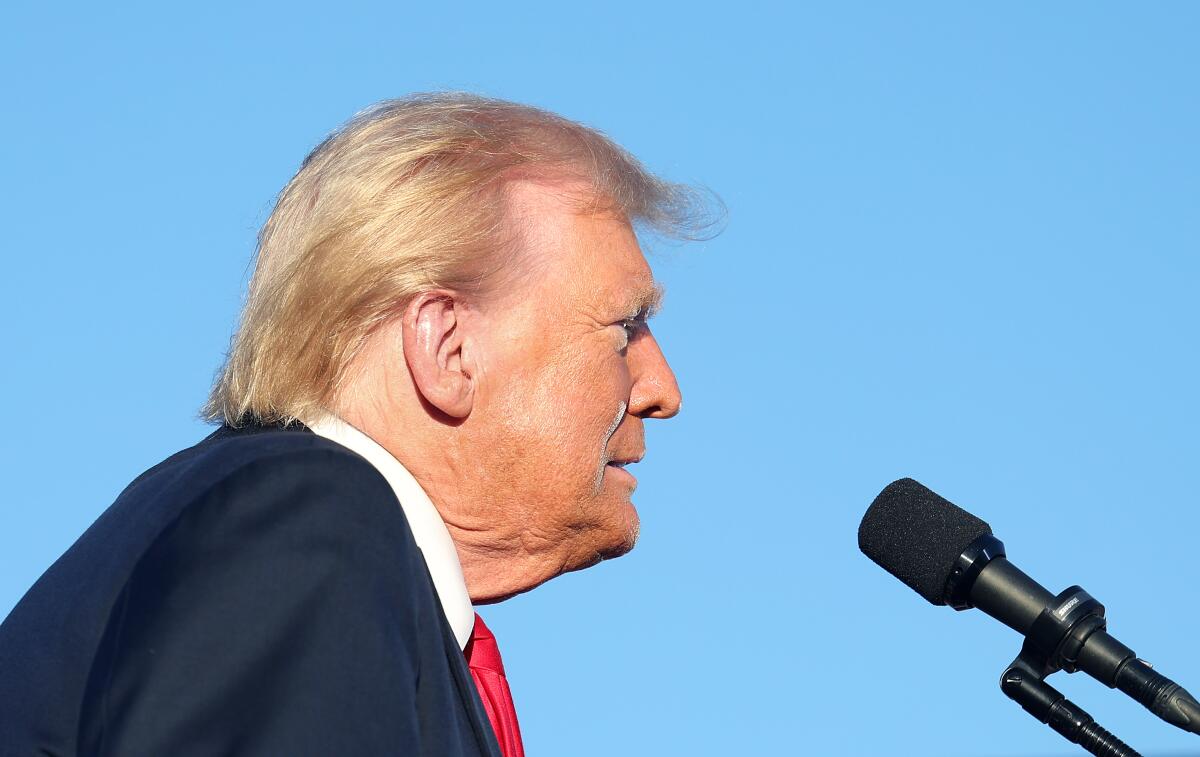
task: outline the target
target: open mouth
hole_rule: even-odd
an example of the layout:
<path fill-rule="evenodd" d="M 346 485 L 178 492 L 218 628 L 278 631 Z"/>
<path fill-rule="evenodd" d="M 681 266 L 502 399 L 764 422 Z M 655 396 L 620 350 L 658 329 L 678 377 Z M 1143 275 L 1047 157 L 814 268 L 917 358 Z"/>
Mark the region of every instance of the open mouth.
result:
<path fill-rule="evenodd" d="M 643 455 L 640 454 L 634 457 L 623 459 L 617 459 L 609 460 L 606 464 L 609 466 L 623 469 L 627 466 L 635 464 L 639 462 L 643 459 Z"/>
<path fill-rule="evenodd" d="M 625 468 L 640 461 L 640 457 L 636 459 L 622 460 L 614 460 L 607 462 L 605 468 L 612 471 L 617 478 L 626 480 L 636 487 L 637 479 Z"/>

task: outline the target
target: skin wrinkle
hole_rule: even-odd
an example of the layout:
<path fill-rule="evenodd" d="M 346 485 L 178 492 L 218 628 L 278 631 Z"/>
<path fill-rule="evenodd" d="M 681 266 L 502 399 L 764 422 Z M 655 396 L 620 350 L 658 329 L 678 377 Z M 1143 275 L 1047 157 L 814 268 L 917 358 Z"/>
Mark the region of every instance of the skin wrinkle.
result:
<path fill-rule="evenodd" d="M 529 589 L 561 573 L 585 567 L 631 549 L 640 527 L 630 498 L 635 483 L 607 462 L 640 457 L 644 450 L 644 419 L 673 417 L 681 401 L 675 379 L 648 327 L 642 324 L 629 336 L 625 320 L 647 316 L 662 298 L 628 221 L 610 214 L 581 214 L 578 198 L 583 189 L 537 181 L 507 189 L 523 247 L 509 259 L 524 269 L 495 279 L 504 285 L 481 295 L 439 290 L 416 299 L 372 334 L 358 356 L 336 412 L 388 449 L 418 480 L 442 516 L 456 545 L 473 602 L 497 601 Z"/>
<path fill-rule="evenodd" d="M 612 436 L 620 425 L 628 409 L 628 405 L 626 401 L 621 401 L 620 405 L 610 426 L 604 436 L 601 448 L 601 454 L 606 463 L 614 459 L 609 450 L 609 445 Z M 604 468 L 598 469 L 595 488 L 599 490 L 604 473 Z"/>

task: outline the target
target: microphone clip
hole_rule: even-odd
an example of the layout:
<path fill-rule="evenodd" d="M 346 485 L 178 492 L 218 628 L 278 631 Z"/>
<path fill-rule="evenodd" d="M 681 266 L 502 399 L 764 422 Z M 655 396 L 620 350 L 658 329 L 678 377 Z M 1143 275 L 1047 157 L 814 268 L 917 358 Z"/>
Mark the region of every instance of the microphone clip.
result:
<path fill-rule="evenodd" d="M 1001 676 L 1000 685 L 1003 693 L 1040 721 L 1046 724 L 1073 743 L 1078 744 L 1091 754 L 1112 757 L 1140 757 L 1139 753 L 1096 723 L 1092 717 L 1045 681 L 1046 677 L 1062 669 L 1070 673 L 1077 671 L 1079 652 L 1092 634 L 1106 629 L 1103 605 L 1078 586 L 1072 586 L 1061 593 L 1041 612 L 1028 631 L 1020 652 Z"/>
<path fill-rule="evenodd" d="M 1060 670 L 1073 674 L 1078 668 L 1078 655 L 1093 632 L 1106 630 L 1105 607 L 1077 584 L 1061 592 L 1037 617 L 1027 633 L 1022 652 L 1031 662 L 1043 664 L 1047 675 Z"/>

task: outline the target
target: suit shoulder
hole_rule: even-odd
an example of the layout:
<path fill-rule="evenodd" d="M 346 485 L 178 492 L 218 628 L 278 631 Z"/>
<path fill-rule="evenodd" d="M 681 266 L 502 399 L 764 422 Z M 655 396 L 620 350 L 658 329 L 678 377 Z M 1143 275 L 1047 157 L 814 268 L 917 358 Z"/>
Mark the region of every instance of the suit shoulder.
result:
<path fill-rule="evenodd" d="M 340 445 L 313 435 L 287 434 L 213 446 L 191 474 L 188 501 L 139 557 L 106 624 L 89 675 L 80 729 L 84 746 L 105 743 L 118 754 L 181 754 L 195 737 L 194 720 L 217 701 L 258 702 L 270 690 L 270 719 L 248 704 L 237 727 L 209 735 L 210 753 L 234 754 L 236 737 L 253 732 L 264 752 L 285 754 L 381 751 L 372 735 L 361 750 L 350 748 L 369 725 L 382 743 L 410 743 L 405 734 L 380 723 L 401 723 L 414 714 L 399 703 L 385 704 L 414 690 L 424 653 L 421 639 L 441 613 L 432 584 L 392 488 L 371 464 Z M 111 699 L 125 703 L 116 715 L 102 705 Z"/>
<path fill-rule="evenodd" d="M 293 520 L 302 517 L 331 531 L 344 532 L 358 528 L 387 532 L 390 540 L 412 541 L 406 518 L 389 483 L 371 463 L 342 445 L 310 432 L 269 431 L 214 440 L 200 446 L 194 459 L 180 466 L 176 473 L 166 472 L 158 486 L 166 487 L 165 495 L 149 497 L 161 501 L 170 498 L 180 516 L 195 514 L 195 519 L 206 520 L 205 513 L 226 523 L 263 517 L 270 521 Z"/>
<path fill-rule="evenodd" d="M 354 520 L 352 514 L 366 511 L 398 525 L 406 523 L 394 491 L 380 472 L 370 463 L 356 453 L 332 441 L 313 434 L 280 434 L 278 438 L 253 439 L 213 450 L 186 476 L 194 480 L 180 483 L 189 494 L 186 508 L 214 504 L 223 512 L 235 505 L 257 509 L 281 508 L 288 510 L 311 509 L 328 518 L 339 521 Z"/>
<path fill-rule="evenodd" d="M 266 431 L 251 433 L 216 434 L 153 467 L 129 485 L 43 577 L 38 583 L 57 582 L 59 591 L 76 592 L 81 582 L 92 587 L 86 594 L 96 613 L 103 613 L 146 552 L 173 533 L 213 534 L 228 550 L 242 550 L 252 544 L 261 533 L 283 523 L 302 524 L 347 542 L 356 539 L 371 543 L 386 537 L 399 552 L 416 553 L 408 523 L 389 484 L 369 462 L 341 445 L 306 431 Z"/>
<path fill-rule="evenodd" d="M 310 433 L 289 431 L 211 438 L 168 459 L 137 479 L 34 585 L 0 627 L 0 711 L 0 742 L 10 741 L 17 722 L 36 723 L 57 733 L 68 746 L 74 737 L 77 708 L 103 650 L 103 640 L 130 608 L 139 608 L 146 630 L 220 628 L 219 640 L 238 633 L 230 618 L 249 629 L 273 612 L 277 628 L 303 627 L 287 613 L 294 605 L 333 606 L 332 615 L 341 618 L 385 614 L 398 628 L 435 603 L 420 554 L 392 488 L 373 465 L 344 447 Z M 138 649 L 155 649 L 152 639 Z M 38 684 L 54 678 L 54 688 Z"/>
<path fill-rule="evenodd" d="M 289 465 L 300 460 L 311 462 L 321 460 L 324 468 L 359 468 L 359 472 L 365 475 L 374 468 L 359 456 L 341 445 L 305 430 L 259 430 L 248 432 L 225 428 L 219 430 L 199 443 L 175 454 L 144 472 L 127 487 L 121 496 L 125 497 L 148 485 L 153 489 L 168 483 L 176 485 L 186 481 L 193 484 L 219 480 L 248 465 Z"/>
<path fill-rule="evenodd" d="M 177 515 L 155 540 L 156 546 L 164 543 L 187 544 L 191 539 L 210 540 L 228 550 L 248 549 L 281 556 L 290 552 L 302 556 L 305 549 L 291 549 L 297 541 L 279 536 L 290 532 L 299 540 L 327 545 L 339 542 L 355 549 L 391 553 L 416 553 L 414 540 L 393 489 L 380 472 L 362 457 L 339 444 L 313 434 L 270 433 L 213 447 L 174 482 Z"/>

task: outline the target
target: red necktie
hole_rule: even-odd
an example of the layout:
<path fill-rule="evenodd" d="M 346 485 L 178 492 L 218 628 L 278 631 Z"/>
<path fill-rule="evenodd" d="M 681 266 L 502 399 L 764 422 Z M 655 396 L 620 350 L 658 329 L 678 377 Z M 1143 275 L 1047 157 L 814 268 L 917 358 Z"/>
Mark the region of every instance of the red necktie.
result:
<path fill-rule="evenodd" d="M 476 614 L 472 636 L 464 651 L 469 668 L 502 751 L 503 757 L 524 757 L 523 746 L 512 697 L 505 675 L 502 661 L 495 638 L 480 616 Z"/>

